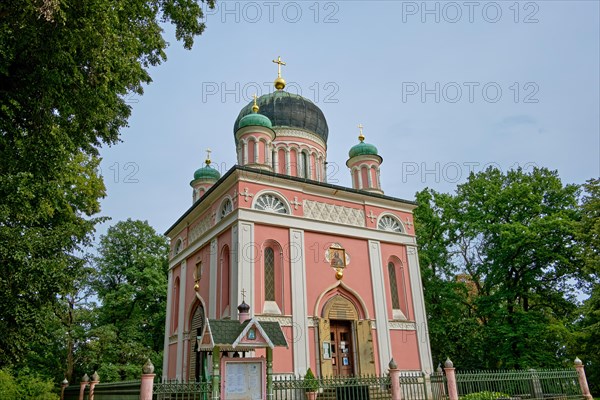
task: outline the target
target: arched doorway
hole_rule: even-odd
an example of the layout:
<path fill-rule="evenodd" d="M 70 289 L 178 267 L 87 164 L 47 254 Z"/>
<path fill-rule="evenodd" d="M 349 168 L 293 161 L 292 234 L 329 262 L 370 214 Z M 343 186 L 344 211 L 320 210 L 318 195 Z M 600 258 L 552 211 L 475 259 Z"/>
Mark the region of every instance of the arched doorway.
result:
<path fill-rule="evenodd" d="M 346 293 L 339 288 L 332 293 L 323 306 L 319 323 L 320 361 L 322 376 L 347 376 L 371 374 L 375 373 L 371 327 L 370 321 L 361 313 L 357 307 L 360 303 L 354 299 L 350 293 Z"/>
<path fill-rule="evenodd" d="M 192 315 L 190 334 L 193 340 L 192 351 L 190 352 L 189 375 L 189 380 L 198 382 L 207 380 L 207 354 L 198 350 L 198 339 L 203 333 L 205 322 L 205 314 L 204 309 L 201 303 L 198 301 Z"/>

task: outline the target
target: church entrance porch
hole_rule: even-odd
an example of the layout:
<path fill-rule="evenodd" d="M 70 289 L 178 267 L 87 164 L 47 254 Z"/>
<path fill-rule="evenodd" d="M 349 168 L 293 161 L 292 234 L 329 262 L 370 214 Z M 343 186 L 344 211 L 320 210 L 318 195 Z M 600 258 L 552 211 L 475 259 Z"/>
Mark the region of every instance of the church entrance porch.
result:
<path fill-rule="evenodd" d="M 353 296 L 349 293 L 336 290 L 325 303 L 322 309 L 321 316 L 318 320 L 319 356 L 319 373 L 321 377 L 336 376 L 343 376 L 371 375 L 376 373 L 371 325 L 371 321 L 364 316 L 364 312 L 357 308 L 358 301 L 352 301 Z"/>
<path fill-rule="evenodd" d="M 334 376 L 348 376 L 355 375 L 354 364 L 352 325 L 351 321 L 333 320 L 330 323 L 330 332 L 331 354 L 332 366 Z"/>

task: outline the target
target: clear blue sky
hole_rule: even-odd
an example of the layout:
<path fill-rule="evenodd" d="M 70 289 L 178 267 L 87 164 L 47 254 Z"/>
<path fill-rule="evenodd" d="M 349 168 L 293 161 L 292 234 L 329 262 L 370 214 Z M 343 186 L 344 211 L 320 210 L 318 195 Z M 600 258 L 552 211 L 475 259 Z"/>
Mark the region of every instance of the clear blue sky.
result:
<path fill-rule="evenodd" d="M 282 69 L 289 89 L 314 101 L 323 110 L 329 126 L 328 159 L 330 165 L 329 182 L 351 186 L 345 162 L 349 148 L 357 142 L 358 124 L 363 123 L 366 141 L 377 146 L 383 158 L 381 181 L 387 195 L 408 199 L 425 187 L 447 192 L 465 180 L 470 170 L 479 171 L 489 164 L 501 168 L 543 166 L 557 170 L 565 183 L 581 183 L 600 174 L 599 34 L 599 1 L 476 2 L 348 1 L 230 1 L 218 3 L 218 9 L 207 14 L 205 34 L 197 38 L 193 51 L 184 51 L 169 28 L 165 29 L 170 44 L 167 63 L 150 71 L 154 81 L 141 97 L 129 98 L 133 111 L 129 128 L 122 130 L 122 143 L 102 150 L 102 170 L 107 187 L 107 196 L 102 203 L 102 215 L 112 217 L 110 224 L 128 218 L 147 220 L 162 234 L 192 203 L 190 181 L 205 159 L 205 148 L 212 148 L 212 159 L 224 172 L 237 162 L 232 127 L 238 113 L 254 93 L 267 94 L 276 75 L 276 66 L 270 61 L 279 56 L 288 64 Z"/>

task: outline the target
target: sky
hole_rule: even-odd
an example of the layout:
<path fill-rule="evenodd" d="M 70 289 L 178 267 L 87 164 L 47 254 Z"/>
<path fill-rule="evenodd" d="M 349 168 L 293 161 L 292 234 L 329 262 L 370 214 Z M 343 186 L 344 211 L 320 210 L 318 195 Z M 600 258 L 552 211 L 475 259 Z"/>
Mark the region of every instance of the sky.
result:
<path fill-rule="evenodd" d="M 102 203 L 102 215 L 112 219 L 97 229 L 102 235 L 109 225 L 128 218 L 146 220 L 161 234 L 193 204 L 190 184 L 195 170 L 203 166 L 207 147 L 212 150 L 213 165 L 223 173 L 236 164 L 233 124 L 240 111 L 253 97 L 271 92 L 278 68 L 272 61 L 280 56 L 287 65 L 281 68 L 289 91 L 310 99 L 322 109 L 329 126 L 327 157 L 329 163 L 328 182 L 351 187 L 350 174 L 345 164 L 350 147 L 358 142 L 358 124 L 363 124 L 366 142 L 376 145 L 382 158 L 381 181 L 384 194 L 414 201 L 415 193 L 426 187 L 450 193 L 473 172 L 494 166 L 504 171 L 519 166 L 528 171 L 537 166 L 557 170 L 564 183 L 581 183 L 600 174 L 600 2 L 596 1 L 250 1 L 218 1 L 216 10 L 205 10 L 206 29 L 189 52 L 176 40 L 172 28 L 165 25 L 168 61 L 150 70 L 153 81 L 142 96 L 130 96 L 126 99 L 133 109 L 128 128 L 122 129 L 122 143 L 101 149 L 101 170 L 108 192 Z"/>

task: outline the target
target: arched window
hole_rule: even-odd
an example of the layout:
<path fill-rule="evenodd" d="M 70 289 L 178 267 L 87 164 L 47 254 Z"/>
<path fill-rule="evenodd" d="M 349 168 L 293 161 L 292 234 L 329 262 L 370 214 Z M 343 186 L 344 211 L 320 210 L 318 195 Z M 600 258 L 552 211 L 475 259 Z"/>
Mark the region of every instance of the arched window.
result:
<path fill-rule="evenodd" d="M 178 328 L 179 316 L 179 310 L 180 288 L 180 281 L 179 277 L 177 277 L 174 284 L 173 291 L 173 297 L 172 306 L 173 304 L 172 313 L 172 319 L 171 324 L 172 328 L 172 332 L 176 332 Z"/>
<path fill-rule="evenodd" d="M 402 225 L 398 219 L 390 215 L 385 215 L 380 218 L 378 225 L 378 229 L 393 232 L 400 233 L 404 232 Z"/>
<path fill-rule="evenodd" d="M 289 214 L 289 210 L 283 201 L 278 197 L 272 194 L 263 194 L 257 198 L 254 207 L 255 209 L 265 211 L 284 214 Z"/>
<path fill-rule="evenodd" d="M 392 304 L 392 309 L 400 309 L 400 303 L 398 291 L 398 286 L 395 266 L 391 261 L 388 265 L 388 271 L 389 275 L 390 285 Z"/>
<path fill-rule="evenodd" d="M 265 301 L 275 301 L 275 265 L 274 252 L 271 247 L 267 247 L 264 251 L 264 279 Z"/>
<path fill-rule="evenodd" d="M 219 214 L 219 220 L 226 216 L 227 215 L 232 212 L 233 208 L 233 206 L 232 201 L 228 198 L 222 202 L 222 203 L 220 207 Z"/>
<path fill-rule="evenodd" d="M 388 262 L 388 270 L 391 299 L 394 319 L 407 319 L 408 315 L 407 304 L 405 280 L 404 279 L 404 271 L 400 262 L 398 266 L 393 262 Z"/>
<path fill-rule="evenodd" d="M 174 255 L 175 255 L 181 252 L 183 246 L 183 242 L 181 238 L 179 238 L 176 242 L 174 248 Z"/>
<path fill-rule="evenodd" d="M 307 153 L 303 151 L 303 152 L 300 153 L 300 167 L 299 176 L 303 178 L 310 178 L 309 173 L 309 165 Z"/>
<path fill-rule="evenodd" d="M 283 253 L 282 248 L 279 243 L 273 240 L 269 240 L 264 244 L 262 257 L 263 265 L 263 272 L 262 281 L 264 289 L 264 298 L 263 313 L 268 314 L 281 315 L 284 310 L 284 295 L 283 290 L 284 284 L 283 261 Z"/>

